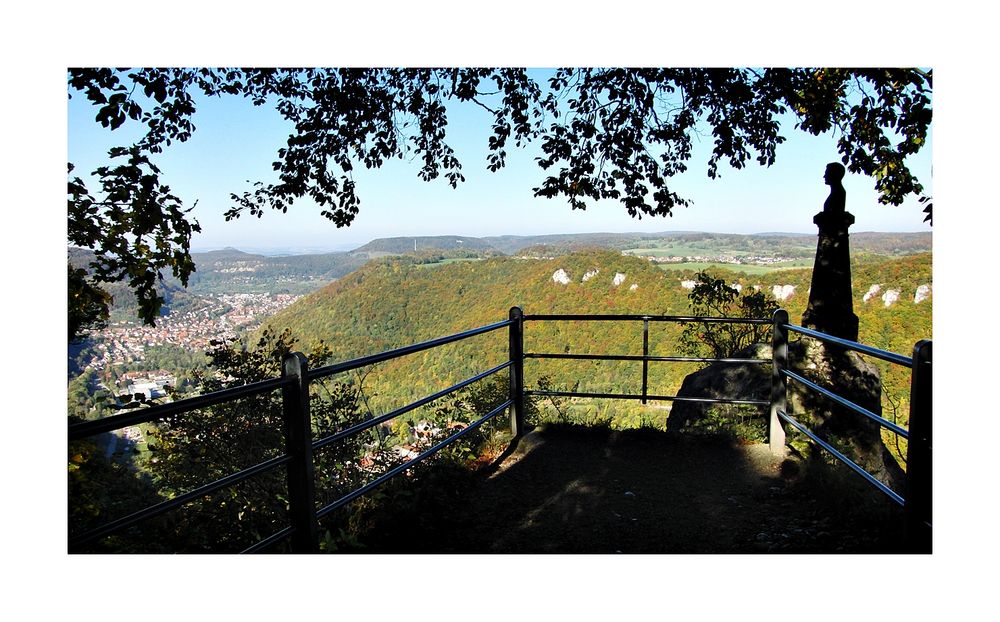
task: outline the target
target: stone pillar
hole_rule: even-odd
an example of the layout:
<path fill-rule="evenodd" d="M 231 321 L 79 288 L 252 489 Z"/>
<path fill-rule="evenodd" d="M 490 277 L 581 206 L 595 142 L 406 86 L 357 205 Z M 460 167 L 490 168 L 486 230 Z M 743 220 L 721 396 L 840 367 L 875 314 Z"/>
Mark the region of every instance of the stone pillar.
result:
<path fill-rule="evenodd" d="M 853 215 L 845 211 L 846 194 L 841 183 L 845 170 L 841 165 L 834 163 L 827 166 L 825 180 L 831 187 L 830 195 L 825 204 L 823 211 L 815 215 L 813 221 L 819 228 L 817 249 L 814 264 L 808 305 L 802 319 L 803 326 L 852 341 L 858 341 L 858 318 L 853 311 L 853 303 L 848 229 L 855 221 Z"/>

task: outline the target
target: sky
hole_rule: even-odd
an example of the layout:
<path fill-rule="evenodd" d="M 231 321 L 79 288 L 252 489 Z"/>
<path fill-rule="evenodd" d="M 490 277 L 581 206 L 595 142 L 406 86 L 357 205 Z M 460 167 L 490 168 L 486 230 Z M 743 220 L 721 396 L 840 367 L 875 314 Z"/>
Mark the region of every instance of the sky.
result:
<path fill-rule="evenodd" d="M 453 190 L 442 177 L 429 183 L 418 179 L 419 162 L 393 159 L 377 170 L 356 165 L 354 176 L 362 206 L 352 226 L 339 229 L 320 215 L 320 209 L 309 199 L 298 200 L 285 214 L 271 211 L 259 219 L 248 215 L 227 223 L 222 215 L 231 204 L 230 194 L 252 189 L 249 182 L 275 180 L 271 164 L 292 128 L 270 105 L 256 107 L 240 97 L 212 98 L 198 97 L 194 136 L 185 143 L 175 143 L 154 159 L 163 172 L 163 178 L 191 211 L 203 230 L 191 240 L 195 250 L 235 247 L 244 250 L 294 249 L 299 251 L 348 250 L 380 237 L 448 235 L 481 236 L 598 232 L 705 231 L 727 233 L 793 232 L 816 233 L 811 217 L 820 210 L 828 192 L 822 178 L 826 163 L 839 160 L 833 132 L 817 137 L 796 130 L 790 115 L 781 126 L 786 142 L 778 147 L 775 165 L 765 168 L 752 161 L 740 171 L 721 164 L 721 178 L 709 179 L 706 173 L 712 138 L 707 130 L 696 142 L 688 171 L 670 179 L 670 188 L 693 201 L 693 206 L 676 208 L 672 216 L 632 218 L 618 201 L 588 202 L 587 210 L 572 210 L 564 199 L 534 198 L 533 188 L 540 186 L 545 174 L 534 161 L 542 153 L 537 140 L 522 150 L 510 145 L 507 167 L 494 173 L 485 168 L 491 115 L 476 105 L 456 103 L 449 107 L 448 139 L 462 164 L 466 180 Z M 96 110 L 79 92 L 68 102 L 67 143 L 69 161 L 76 166 L 75 174 L 83 174 L 106 162 L 107 148 L 137 139 L 143 126 L 134 122 L 112 132 L 94 121 Z M 915 198 L 900 206 L 879 205 L 872 178 L 849 173 L 843 182 L 848 193 L 847 207 L 857 220 L 851 231 L 930 231 Z M 932 141 L 907 163 L 932 195 Z M 532 74 L 542 84 L 551 71 L 537 68 Z"/>

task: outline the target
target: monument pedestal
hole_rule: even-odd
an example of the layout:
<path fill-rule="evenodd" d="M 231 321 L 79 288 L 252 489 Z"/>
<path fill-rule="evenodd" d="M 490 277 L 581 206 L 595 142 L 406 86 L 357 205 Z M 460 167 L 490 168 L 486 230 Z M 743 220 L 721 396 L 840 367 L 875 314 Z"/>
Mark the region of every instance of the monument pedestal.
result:
<path fill-rule="evenodd" d="M 849 242 L 848 228 L 855 222 L 854 216 L 848 212 L 830 212 L 824 211 L 815 215 L 813 221 L 819 228 L 817 251 L 812 276 L 808 305 L 802 319 L 803 326 L 852 341 L 858 341 L 858 318 L 853 312 Z"/>

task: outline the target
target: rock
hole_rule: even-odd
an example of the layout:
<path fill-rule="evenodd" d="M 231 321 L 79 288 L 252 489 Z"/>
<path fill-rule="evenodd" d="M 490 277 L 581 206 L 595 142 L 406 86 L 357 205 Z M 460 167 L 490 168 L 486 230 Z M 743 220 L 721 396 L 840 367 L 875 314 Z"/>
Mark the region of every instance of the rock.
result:
<path fill-rule="evenodd" d="M 794 294 L 795 286 L 791 285 L 776 285 L 772 287 L 772 292 L 775 299 L 781 301 L 787 300 L 789 298 Z"/>
<path fill-rule="evenodd" d="M 788 414 L 823 439 L 831 442 L 850 459 L 895 490 L 901 490 L 904 474 L 883 443 L 879 425 L 866 417 L 834 403 L 827 398 L 789 379 L 788 386 Z M 881 382 L 878 368 L 854 353 L 826 347 L 812 339 L 803 339 L 789 344 L 789 362 L 792 370 L 822 386 L 834 388 L 837 394 L 877 415 L 881 415 Z M 715 364 L 686 376 L 678 393 L 679 397 L 735 398 L 770 400 L 771 366 L 758 364 Z M 673 433 L 703 433 L 701 424 L 718 405 L 695 402 L 675 401 L 667 421 L 667 431 Z M 785 425 L 788 443 L 805 459 L 824 451 L 791 426 Z M 771 346 L 763 344 L 755 344 L 735 354 L 734 358 L 771 358 Z M 762 406 L 759 411 L 765 423 L 768 409 Z"/>
<path fill-rule="evenodd" d="M 570 278 L 568 274 L 564 269 L 560 268 L 554 272 L 552 276 L 552 280 L 556 283 L 565 285 L 570 283 Z"/>
<path fill-rule="evenodd" d="M 930 295 L 931 289 L 930 285 L 926 284 L 921 284 L 923 285 L 918 286 L 915 292 L 914 299 L 914 303 L 917 304 L 927 299 Z"/>
<path fill-rule="evenodd" d="M 618 286 L 625 281 L 626 277 L 625 273 L 616 273 L 614 277 L 612 282 L 613 286 Z"/>

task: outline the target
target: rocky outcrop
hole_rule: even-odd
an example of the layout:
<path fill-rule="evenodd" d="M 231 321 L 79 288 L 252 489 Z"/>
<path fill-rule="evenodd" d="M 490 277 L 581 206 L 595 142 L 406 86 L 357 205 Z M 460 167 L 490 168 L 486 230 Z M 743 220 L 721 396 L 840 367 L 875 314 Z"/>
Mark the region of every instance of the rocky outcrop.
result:
<path fill-rule="evenodd" d="M 788 414 L 895 490 L 901 490 L 903 473 L 883 443 L 879 425 L 870 419 L 833 403 L 821 395 L 789 379 L 788 386 Z M 789 344 L 789 363 L 793 371 L 878 415 L 881 415 L 881 383 L 878 368 L 863 359 L 855 353 L 827 347 L 812 340 L 803 339 Z M 769 400 L 771 384 L 771 366 L 764 364 L 720 364 L 712 365 L 686 377 L 677 396 L 683 397 L 738 398 Z M 667 422 L 668 431 L 678 433 L 697 430 L 700 422 L 708 417 L 711 409 L 720 407 L 702 403 L 676 401 L 673 406 Z M 802 457 L 809 457 L 824 452 L 791 426 L 785 426 L 789 446 Z M 734 355 L 734 358 L 771 358 L 771 346 L 764 344 L 755 344 Z"/>
<path fill-rule="evenodd" d="M 570 278 L 568 274 L 564 269 L 560 268 L 553 273 L 552 278 L 553 282 L 559 284 L 566 285 L 570 283 Z"/>
<path fill-rule="evenodd" d="M 772 287 L 772 293 L 775 299 L 781 301 L 787 300 L 789 298 L 794 294 L 795 286 L 791 285 L 776 285 Z"/>
<path fill-rule="evenodd" d="M 881 290 L 881 284 L 873 284 L 869 289 L 863 297 L 863 302 L 866 303 L 877 295 Z"/>
<path fill-rule="evenodd" d="M 882 297 L 883 302 L 885 307 L 889 307 L 893 304 L 899 300 L 900 294 L 900 290 L 896 289 L 890 289 L 885 292 Z"/>

